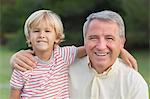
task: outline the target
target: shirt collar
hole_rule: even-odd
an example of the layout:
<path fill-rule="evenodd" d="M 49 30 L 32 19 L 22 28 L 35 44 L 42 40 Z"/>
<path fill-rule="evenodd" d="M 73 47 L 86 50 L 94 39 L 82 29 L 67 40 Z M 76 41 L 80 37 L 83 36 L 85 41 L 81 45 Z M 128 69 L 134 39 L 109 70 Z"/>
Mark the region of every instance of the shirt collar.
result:
<path fill-rule="evenodd" d="M 91 63 L 89 59 L 89 57 L 87 57 L 88 66 L 91 71 L 93 72 L 94 76 L 100 77 L 104 78 L 109 76 L 114 70 L 116 63 L 118 59 L 116 59 L 115 63 L 105 71 L 104 72 L 100 74 L 93 68 L 92 69 Z"/>

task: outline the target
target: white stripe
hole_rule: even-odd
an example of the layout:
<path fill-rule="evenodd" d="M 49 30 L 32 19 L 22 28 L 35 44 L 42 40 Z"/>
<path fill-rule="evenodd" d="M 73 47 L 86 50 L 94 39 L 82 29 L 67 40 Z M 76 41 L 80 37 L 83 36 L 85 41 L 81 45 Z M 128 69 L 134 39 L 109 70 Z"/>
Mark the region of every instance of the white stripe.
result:
<path fill-rule="evenodd" d="M 73 52 L 75 47 L 69 47 L 61 49 L 59 48 L 54 51 L 54 60 L 57 60 L 54 62 L 52 62 L 52 64 L 46 66 L 45 64 L 41 64 L 40 62 L 36 69 L 33 70 L 35 71 L 30 71 L 23 73 L 24 77 L 27 79 L 22 81 L 25 81 L 25 85 L 23 91 L 22 96 L 27 97 L 28 97 L 31 95 L 33 97 L 39 98 L 38 97 L 44 98 L 47 97 L 52 98 L 54 95 L 55 99 L 57 96 L 63 98 L 61 97 L 69 98 L 68 79 L 68 65 L 74 60 L 75 52 Z M 20 72 L 16 72 L 15 74 L 14 72 L 14 76 L 11 81 L 12 81 L 13 86 L 20 86 L 18 85 L 23 82 L 21 81 L 23 80 L 19 80 L 23 77 L 19 77 L 23 74 Z M 65 55 L 65 60 L 64 61 L 64 57 Z M 66 56 L 67 53 L 68 56 Z M 64 55 L 61 54 L 63 53 Z M 29 78 L 26 78 L 27 77 Z M 15 83 L 16 82 L 18 83 Z"/>

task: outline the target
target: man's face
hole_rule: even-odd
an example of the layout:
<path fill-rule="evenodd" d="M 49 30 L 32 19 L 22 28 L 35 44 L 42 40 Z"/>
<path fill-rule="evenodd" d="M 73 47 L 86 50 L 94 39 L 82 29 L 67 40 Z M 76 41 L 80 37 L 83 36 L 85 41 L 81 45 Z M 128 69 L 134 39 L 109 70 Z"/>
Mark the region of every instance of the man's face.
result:
<path fill-rule="evenodd" d="M 124 41 L 123 40 L 119 35 L 119 29 L 117 23 L 111 21 L 107 21 L 95 19 L 93 20 L 92 20 L 87 31 L 85 38 L 85 46 L 87 54 L 88 55 L 93 68 L 94 68 L 100 73 L 104 71 L 108 68 L 112 66 L 116 59 L 119 55 L 120 54 L 120 50 L 122 49 L 124 45 Z"/>

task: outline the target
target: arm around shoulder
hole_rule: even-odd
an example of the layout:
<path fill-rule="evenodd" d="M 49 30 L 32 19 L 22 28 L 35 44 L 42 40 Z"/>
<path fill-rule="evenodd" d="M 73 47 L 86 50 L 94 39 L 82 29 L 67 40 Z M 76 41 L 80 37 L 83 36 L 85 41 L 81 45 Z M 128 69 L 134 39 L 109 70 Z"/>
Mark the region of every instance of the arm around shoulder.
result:
<path fill-rule="evenodd" d="M 84 46 L 79 46 L 81 47 L 77 47 L 77 58 L 81 58 L 85 56 L 86 56 L 86 51 Z"/>

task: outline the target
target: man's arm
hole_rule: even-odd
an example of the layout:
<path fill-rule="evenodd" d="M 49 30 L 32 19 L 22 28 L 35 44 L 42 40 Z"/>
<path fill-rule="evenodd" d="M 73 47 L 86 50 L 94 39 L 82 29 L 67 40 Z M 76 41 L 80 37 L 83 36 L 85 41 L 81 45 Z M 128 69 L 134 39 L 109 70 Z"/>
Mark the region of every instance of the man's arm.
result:
<path fill-rule="evenodd" d="M 25 70 L 32 69 L 35 65 L 36 67 L 36 61 L 33 57 L 33 51 L 29 50 L 22 50 L 14 54 L 11 58 L 10 65 L 11 63 L 12 68 L 15 68 L 22 71 L 27 71 Z M 128 65 L 137 70 L 137 63 L 134 57 L 128 52 L 124 49 L 122 50 L 121 51 L 121 57 Z M 80 47 L 78 48 L 79 52 L 77 52 L 77 57 L 82 57 L 86 55 L 84 47 Z"/>
<path fill-rule="evenodd" d="M 127 64 L 131 67 L 138 71 L 138 67 L 136 59 L 126 50 L 124 49 L 122 49 L 120 55 L 121 57 L 125 62 Z M 80 46 L 82 47 L 78 47 L 77 56 L 79 58 L 81 58 L 86 55 L 86 51 L 84 46 Z"/>
<path fill-rule="evenodd" d="M 10 95 L 9 99 L 20 99 L 20 90 L 18 89 L 11 88 Z"/>
<path fill-rule="evenodd" d="M 35 65 L 36 67 L 36 61 L 33 57 L 34 52 L 30 50 L 22 50 L 18 52 L 13 55 L 10 60 L 10 65 L 12 66 L 13 70 L 14 68 L 19 70 L 22 71 L 31 70 Z"/>

